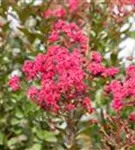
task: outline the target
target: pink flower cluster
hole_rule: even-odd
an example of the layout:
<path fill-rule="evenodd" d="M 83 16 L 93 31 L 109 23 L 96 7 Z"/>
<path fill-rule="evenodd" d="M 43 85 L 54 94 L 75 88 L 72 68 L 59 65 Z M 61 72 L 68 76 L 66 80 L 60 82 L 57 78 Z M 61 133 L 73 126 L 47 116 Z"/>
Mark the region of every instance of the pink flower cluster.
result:
<path fill-rule="evenodd" d="M 86 110 L 90 113 L 91 113 L 95 110 L 94 109 L 92 106 L 91 101 L 89 97 L 85 97 L 83 101 L 83 105 L 86 106 L 84 107 L 88 109 Z"/>
<path fill-rule="evenodd" d="M 107 68 L 102 64 L 101 63 L 102 59 L 103 59 L 100 53 L 93 51 L 91 57 L 91 62 L 89 64 L 88 69 L 90 73 L 94 76 L 99 76 L 110 77 L 114 77 L 119 71 L 117 68 L 113 67 Z"/>
<path fill-rule="evenodd" d="M 135 4 L 135 0 L 130 0 L 131 4 Z"/>
<path fill-rule="evenodd" d="M 83 4 L 87 4 L 87 1 L 85 0 L 63 0 L 62 2 L 58 1 L 56 1 L 50 4 L 49 8 L 42 13 L 42 16 L 45 18 L 49 18 L 53 17 L 60 18 L 64 18 L 69 17 L 69 13 L 70 15 L 74 14 L 78 14 L 81 10 L 80 8 L 84 8 L 83 6 L 85 6 L 85 8 L 85 9 L 81 9 L 84 11 L 86 8 L 86 6 Z"/>
<path fill-rule="evenodd" d="M 70 11 L 72 12 L 76 11 L 79 7 L 80 3 L 80 0 L 68 0 L 69 8 Z"/>
<path fill-rule="evenodd" d="M 85 101 L 85 96 L 87 87 L 84 82 L 85 77 L 85 73 L 83 69 L 82 59 L 82 55 L 76 47 L 71 53 L 67 48 L 57 45 L 48 48 L 48 50 L 46 54 L 38 54 L 34 61 L 26 61 L 23 67 L 23 70 L 28 80 L 30 80 L 34 82 L 38 81 L 40 83 L 36 86 L 33 86 L 29 88 L 28 93 L 29 96 L 33 101 L 46 110 L 56 112 L 60 110 L 71 110 L 75 108 L 76 107 L 84 106 L 84 108 L 86 108 L 88 112 L 91 112 L 92 108 L 90 101 L 90 100 Z"/>
<path fill-rule="evenodd" d="M 125 80 L 120 82 L 121 81 L 116 80 L 112 81 L 109 85 L 107 85 L 106 91 L 109 92 L 111 92 L 113 96 L 113 100 L 112 104 L 113 108 L 117 111 L 121 110 L 122 108 L 126 106 L 127 102 L 126 104 L 126 101 L 124 101 L 125 99 L 130 97 L 132 100 L 132 97 L 135 97 L 135 66 L 133 65 L 129 66 L 126 70 L 126 76 Z"/>
<path fill-rule="evenodd" d="M 119 0 L 119 3 L 121 3 L 121 5 L 130 5 L 135 4 L 135 0 Z"/>
<path fill-rule="evenodd" d="M 58 8 L 51 10 L 53 9 L 47 9 L 45 12 L 44 11 L 42 16 L 45 18 L 47 18 L 54 17 L 61 18 L 65 17 L 66 13 L 66 10 L 62 7 Z"/>
<path fill-rule="evenodd" d="M 129 118 L 130 121 L 135 122 L 135 112 L 131 112 L 133 113 L 130 113 Z"/>
<path fill-rule="evenodd" d="M 84 35 L 81 29 L 74 23 L 67 23 L 66 21 L 60 20 L 58 22 L 54 24 L 53 29 L 49 38 L 50 42 L 52 43 L 57 42 L 61 42 L 62 45 L 65 44 L 63 45 L 72 51 L 73 48 L 76 47 L 83 53 L 87 50 L 88 37 Z"/>
<path fill-rule="evenodd" d="M 9 85 L 12 89 L 14 91 L 18 90 L 20 87 L 20 80 L 18 76 L 16 75 L 14 75 L 9 81 Z"/>

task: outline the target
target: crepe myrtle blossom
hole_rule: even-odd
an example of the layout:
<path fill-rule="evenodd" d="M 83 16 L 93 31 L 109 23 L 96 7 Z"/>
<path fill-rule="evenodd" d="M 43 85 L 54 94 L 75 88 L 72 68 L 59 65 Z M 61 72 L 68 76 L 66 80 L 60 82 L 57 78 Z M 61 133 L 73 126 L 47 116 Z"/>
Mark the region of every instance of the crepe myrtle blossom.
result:
<path fill-rule="evenodd" d="M 134 65 L 130 65 L 126 70 L 126 75 L 124 79 L 122 81 L 114 80 L 108 85 L 106 87 L 106 92 L 108 92 L 112 94 L 113 96 L 113 108 L 117 111 L 118 111 L 126 106 L 127 105 L 125 104 L 129 102 L 126 102 L 126 98 L 131 98 L 131 99 L 135 97 L 135 67 Z"/>
<path fill-rule="evenodd" d="M 134 77 L 135 75 L 135 66 L 134 65 L 130 65 L 126 70 L 126 74 L 127 78 Z"/>
<path fill-rule="evenodd" d="M 34 100 L 34 98 L 35 100 L 38 93 L 38 89 L 35 87 L 33 86 L 28 89 L 28 94 L 29 98 Z"/>
<path fill-rule="evenodd" d="M 119 71 L 119 69 L 112 67 L 105 67 L 102 63 L 103 58 L 100 54 L 96 52 L 92 52 L 91 58 L 86 67 L 83 62 L 85 55 L 82 54 L 79 48 L 75 48 L 71 51 L 67 48 L 63 46 L 59 45 L 53 45 L 55 46 L 50 46 L 45 54 L 41 53 L 37 55 L 33 61 L 27 60 L 23 65 L 22 69 L 28 82 L 34 83 L 38 81 L 38 86 L 32 86 L 28 88 L 28 94 L 29 98 L 42 108 L 48 111 L 56 112 L 65 110 L 70 111 L 76 108 L 83 107 L 87 112 L 92 113 L 94 109 L 93 108 L 91 102 L 90 97 L 87 97 L 88 85 L 83 81 L 87 79 L 88 75 L 86 71 L 88 69 L 89 73 L 94 77 L 114 77 Z M 106 93 L 113 95 L 112 104 L 113 109 L 117 112 L 121 111 L 125 106 L 126 98 L 132 97 L 131 98 L 135 97 L 135 65 L 130 65 L 126 70 L 126 76 L 122 81 L 118 80 L 112 80 L 106 87 Z M 20 79 L 16 75 L 11 78 L 9 82 L 9 86 L 15 91 L 20 88 Z"/>
<path fill-rule="evenodd" d="M 135 122 L 135 112 L 133 112 L 129 114 L 129 120 L 133 122 Z"/>
<path fill-rule="evenodd" d="M 119 69 L 114 67 L 109 67 L 111 68 L 106 68 L 104 71 L 104 75 L 108 77 L 114 77 L 117 73 L 118 75 Z"/>
<path fill-rule="evenodd" d="M 38 88 L 36 87 L 30 87 L 28 91 L 28 95 L 30 99 L 34 100 L 40 107 L 48 111 L 56 112 L 64 110 L 73 110 L 75 106 L 76 107 L 84 107 L 90 114 L 92 111 L 92 106 L 89 99 L 86 101 L 85 97 L 87 89 L 87 85 L 83 82 L 86 76 L 85 70 L 84 72 L 83 66 L 82 59 L 83 61 L 83 56 L 77 48 L 75 49 L 71 52 L 66 48 L 59 45 L 54 45 L 56 46 L 50 46 L 46 54 L 39 54 L 36 56 L 34 61 L 27 61 L 25 62 L 23 67 L 23 71 L 28 81 L 29 81 L 33 82 L 38 80 L 39 82 Z"/>
<path fill-rule="evenodd" d="M 113 95 L 112 107 L 113 107 L 115 111 L 118 111 L 122 109 L 124 105 L 123 104 L 123 98 L 124 100 L 127 96 L 127 91 L 122 85 L 119 81 L 115 80 L 113 80 L 110 85 L 107 86 L 107 89 L 109 93 L 110 91 Z"/>
<path fill-rule="evenodd" d="M 124 4 L 127 5 L 125 4 L 130 5 L 135 4 L 135 0 L 120 0 L 120 1 L 124 6 Z"/>
<path fill-rule="evenodd" d="M 86 109 L 89 113 L 91 113 L 95 110 L 94 109 L 92 106 L 91 101 L 89 97 L 85 97 L 83 101 L 83 104 Z"/>
<path fill-rule="evenodd" d="M 73 110 L 75 107 L 75 105 L 73 104 L 69 104 L 66 106 L 66 110 L 69 111 Z"/>
<path fill-rule="evenodd" d="M 52 9 L 48 8 L 45 12 L 42 13 L 42 16 L 45 18 L 49 18 L 53 17 L 62 18 L 66 15 L 66 11 L 64 7 L 59 7 L 61 8 Z"/>
<path fill-rule="evenodd" d="M 80 4 L 80 1 L 78 0 L 68 0 L 69 8 L 71 12 L 73 12 L 77 10 Z"/>
<path fill-rule="evenodd" d="M 103 58 L 102 57 L 100 53 L 95 51 L 92 51 L 91 58 L 91 60 L 88 66 L 88 69 L 91 75 L 96 76 L 109 77 L 113 77 L 118 74 L 119 70 L 119 69 L 112 66 L 110 67 L 105 67 L 102 63 Z"/>
<path fill-rule="evenodd" d="M 100 74 L 104 73 L 105 67 L 100 63 L 95 62 L 91 62 L 88 67 L 89 71 L 92 75 L 97 76 L 102 75 Z"/>
<path fill-rule="evenodd" d="M 67 22 L 63 20 L 60 20 L 54 24 L 52 31 L 50 34 L 49 40 L 51 44 L 55 43 L 56 42 L 61 42 L 62 46 L 63 44 L 69 49 L 73 49 L 73 47 L 77 48 L 81 51 L 79 52 L 85 53 L 88 48 L 88 37 L 81 31 L 83 30 L 78 27 L 80 26 L 78 26 L 74 23 L 67 23 Z"/>
<path fill-rule="evenodd" d="M 112 104 L 112 108 L 113 106 L 114 110 L 118 112 L 119 111 L 123 108 L 123 104 L 121 100 L 122 99 L 115 98 L 114 100 L 113 98 Z"/>
<path fill-rule="evenodd" d="M 20 87 L 20 80 L 18 76 L 16 75 L 14 75 L 14 76 L 10 78 L 9 83 L 9 85 L 13 91 L 17 91 Z"/>
<path fill-rule="evenodd" d="M 131 0 L 131 4 L 135 4 L 135 0 Z"/>
<path fill-rule="evenodd" d="M 24 65 L 22 69 L 25 75 L 27 80 L 32 82 L 39 81 L 38 87 L 30 87 L 28 91 L 28 95 L 30 99 L 36 103 L 42 108 L 48 111 L 58 112 L 65 109 L 69 111 L 79 106 L 83 106 L 87 112 L 91 113 L 93 109 L 90 98 L 87 95 L 88 85 L 84 81 L 88 75 L 86 72 L 87 68 L 91 76 L 98 77 L 96 76 L 105 77 L 113 77 L 117 74 L 119 70 L 114 67 L 105 67 L 102 63 L 103 58 L 100 53 L 96 52 L 95 51 L 91 52 L 91 57 L 90 61 L 86 60 L 89 66 L 83 64 L 85 56 L 86 55 L 82 54 L 80 48 L 75 48 L 71 51 L 67 47 L 59 45 L 55 45 L 49 47 L 46 54 L 39 54 L 36 56 L 34 61 L 25 61 Z M 114 98 L 112 106 L 116 111 L 120 110 L 123 106 L 122 100 L 127 96 L 127 92 L 126 88 L 122 86 L 120 82 L 116 80 L 111 83 L 108 87 L 108 92 L 112 93 Z M 57 24 L 55 24 L 57 29 L 63 29 L 65 22 L 62 21 Z M 73 24 L 73 29 L 78 30 L 77 26 Z M 130 89 L 130 93 L 134 93 Z"/>
<path fill-rule="evenodd" d="M 91 56 L 91 60 L 96 62 L 99 63 L 101 62 L 103 58 L 102 57 L 100 53 L 95 51 L 93 51 Z"/>
<path fill-rule="evenodd" d="M 56 112 L 60 111 L 69 110 L 67 111 L 73 110 L 76 108 L 83 107 L 87 112 L 92 113 L 93 109 L 90 98 L 88 94 L 89 85 L 84 81 L 88 80 L 89 76 L 92 76 L 92 78 L 98 77 L 109 78 L 113 78 L 119 73 L 119 69 L 112 66 L 107 68 L 103 62 L 103 57 L 99 52 L 95 51 L 91 51 L 91 57 L 86 57 L 88 48 L 88 37 L 84 34 L 82 30 L 77 24 L 63 20 L 59 20 L 53 24 L 52 29 L 50 33 L 49 39 L 49 46 L 46 53 L 39 53 L 33 61 L 27 60 L 24 63 L 22 70 L 24 73 L 28 83 L 38 83 L 38 86 L 28 86 L 28 97 L 42 108 L 48 111 Z M 113 96 L 112 105 L 115 111 L 120 111 L 124 106 L 123 100 L 130 96 L 131 97 L 135 96 L 135 66 L 131 64 L 126 70 L 126 77 L 123 81 L 113 80 L 107 86 L 105 91 Z M 19 88 L 19 78 L 16 76 L 10 79 L 9 84 L 15 92 Z M 51 14 L 51 11 L 47 12 Z M 83 63 L 84 61 L 88 63 Z"/>

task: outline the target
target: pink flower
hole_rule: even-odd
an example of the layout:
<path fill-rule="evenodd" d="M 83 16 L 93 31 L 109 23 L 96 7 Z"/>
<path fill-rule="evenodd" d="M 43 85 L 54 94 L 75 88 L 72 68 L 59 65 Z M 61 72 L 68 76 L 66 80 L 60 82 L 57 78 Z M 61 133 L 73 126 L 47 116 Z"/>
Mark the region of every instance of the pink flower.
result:
<path fill-rule="evenodd" d="M 53 11 L 51 9 L 47 9 L 43 14 L 44 19 L 45 18 L 48 18 L 52 17 Z"/>
<path fill-rule="evenodd" d="M 66 10 L 63 8 L 58 8 L 53 10 L 53 15 L 60 18 L 64 17 L 66 14 Z"/>
<path fill-rule="evenodd" d="M 115 4 L 117 4 L 118 6 L 118 4 L 122 6 L 135 4 L 135 0 L 115 0 L 114 3 Z"/>
<path fill-rule="evenodd" d="M 30 61 L 25 61 L 24 65 L 22 69 L 26 76 L 28 80 L 30 80 L 34 78 L 35 76 L 36 78 L 36 73 L 37 75 L 36 70 L 33 69 L 34 63 Z"/>
<path fill-rule="evenodd" d="M 92 113 L 94 110 L 91 104 L 91 101 L 89 97 L 85 97 L 83 101 L 83 104 L 86 109 L 89 113 Z"/>
<path fill-rule="evenodd" d="M 129 77 L 133 77 L 134 76 L 135 78 L 135 66 L 134 65 L 130 65 L 126 70 L 126 76 Z"/>
<path fill-rule="evenodd" d="M 82 56 L 78 49 L 72 49 L 75 51 L 71 52 L 66 48 L 58 45 L 56 45 L 48 48 L 48 50 L 46 54 L 41 54 L 37 55 L 37 56 L 33 62 L 29 61 L 26 61 L 23 67 L 23 70 L 28 80 L 31 79 L 32 82 L 39 80 L 38 91 L 36 87 L 31 87 L 28 92 L 29 97 L 33 100 L 34 99 L 39 106 L 44 109 L 48 111 L 57 112 L 60 108 L 59 104 L 62 104 L 65 109 L 73 109 L 74 105 L 80 97 L 80 95 L 84 94 L 86 91 L 87 86 L 85 85 L 84 81 L 85 77 L 85 73 L 83 69 Z M 67 98 L 69 102 L 71 100 L 75 101 L 72 104 L 67 106 Z"/>
<path fill-rule="evenodd" d="M 79 0 L 68 0 L 69 6 L 70 11 L 72 12 L 76 10 L 78 9 L 76 8 L 78 8 L 80 3 Z"/>
<path fill-rule="evenodd" d="M 113 80 L 109 86 L 112 92 L 115 92 L 119 91 L 122 87 L 120 81 L 116 80 Z"/>
<path fill-rule="evenodd" d="M 107 84 L 105 87 L 105 92 L 109 93 L 111 91 L 110 87 L 111 86 Z"/>
<path fill-rule="evenodd" d="M 110 89 L 114 97 L 118 97 L 116 98 L 122 99 L 126 98 L 128 95 L 127 88 L 124 87 L 119 81 L 115 80 L 114 81 L 113 80 L 109 86 L 110 86 Z"/>
<path fill-rule="evenodd" d="M 79 50 L 83 53 L 87 50 L 88 46 L 88 37 L 84 35 L 81 29 L 74 23 L 68 23 L 65 21 L 60 20 L 54 24 L 52 32 L 51 31 L 50 42 L 52 42 L 56 41 L 60 42 L 61 38 L 63 43 L 62 46 L 64 44 L 65 47 L 70 48 L 74 47 L 77 48 L 78 46 L 78 50 Z"/>
<path fill-rule="evenodd" d="M 102 64 L 94 62 L 91 62 L 88 67 L 90 73 L 95 76 L 100 75 L 103 73 L 105 68 Z"/>
<path fill-rule="evenodd" d="M 66 15 L 66 11 L 62 6 L 61 8 L 53 9 L 54 10 L 48 9 L 43 13 L 43 17 L 45 18 L 56 17 L 61 18 L 65 16 Z"/>
<path fill-rule="evenodd" d="M 102 61 L 102 57 L 100 53 L 93 51 L 92 54 L 91 58 L 93 62 L 94 61 L 98 63 L 100 63 Z"/>
<path fill-rule="evenodd" d="M 120 111 L 123 107 L 123 104 L 121 100 L 117 98 L 115 98 L 114 100 L 113 98 L 112 106 L 116 112 Z"/>
<path fill-rule="evenodd" d="M 114 77 L 119 71 L 120 70 L 114 67 L 110 67 L 110 68 L 105 69 L 104 74 L 105 72 L 105 76 L 106 75 L 109 77 Z"/>
<path fill-rule="evenodd" d="M 66 25 L 66 22 L 63 20 L 59 20 L 59 21 L 55 23 L 53 28 L 55 29 L 53 30 L 62 30 L 62 27 L 63 29 Z"/>
<path fill-rule="evenodd" d="M 135 112 L 131 112 L 133 113 L 130 113 L 129 118 L 130 121 L 135 122 Z"/>
<path fill-rule="evenodd" d="M 49 38 L 50 42 L 54 42 L 58 40 L 59 39 L 59 35 L 58 34 L 55 30 L 53 30 Z"/>
<path fill-rule="evenodd" d="M 72 104 L 68 104 L 66 107 L 66 110 L 69 111 L 73 110 L 75 107 L 76 106 Z"/>
<path fill-rule="evenodd" d="M 135 98 L 135 78 L 133 77 L 128 79 L 123 83 L 124 88 L 127 90 L 128 94 L 128 96 L 134 96 Z"/>
<path fill-rule="evenodd" d="M 19 83 L 20 85 L 20 80 L 18 76 L 16 75 L 14 75 L 9 81 L 9 85 L 12 89 L 14 91 L 18 90 L 20 87 Z"/>
<path fill-rule="evenodd" d="M 135 4 L 135 0 L 130 0 L 131 2 L 131 4 Z"/>
<path fill-rule="evenodd" d="M 30 98 L 31 99 L 37 98 L 36 97 L 38 93 L 38 91 L 36 87 L 30 87 L 28 91 L 28 95 Z"/>

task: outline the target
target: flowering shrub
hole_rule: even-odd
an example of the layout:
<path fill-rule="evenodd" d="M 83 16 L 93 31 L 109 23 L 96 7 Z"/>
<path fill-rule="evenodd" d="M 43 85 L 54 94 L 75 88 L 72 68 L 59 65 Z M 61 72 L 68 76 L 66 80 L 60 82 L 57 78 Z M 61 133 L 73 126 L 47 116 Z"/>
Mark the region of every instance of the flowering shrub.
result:
<path fill-rule="evenodd" d="M 19 77 L 16 75 L 12 77 L 9 82 L 9 86 L 11 87 L 13 91 L 15 91 L 19 89 Z"/>
<path fill-rule="evenodd" d="M 135 71 L 134 58 L 130 59 L 130 65 L 126 67 L 118 56 L 120 51 L 119 44 L 124 38 L 133 34 L 129 29 L 121 31 L 121 27 L 126 23 L 129 18 L 134 16 L 135 0 L 105 0 L 101 1 L 95 0 L 65 0 L 61 1 L 55 0 L 48 0 L 45 2 L 41 1 L 41 4 L 35 4 L 35 1 L 28 2 L 24 1 L 12 1 L 9 0 L 1 2 L 2 10 L 2 22 L 0 19 L 0 46 L 1 52 L 0 57 L 2 64 L 0 64 L 1 73 L 0 82 L 2 86 L 1 88 L 0 97 L 2 119 L 0 125 L 0 149 L 14 149 L 39 150 L 43 149 L 52 150 L 77 150 L 81 149 L 90 150 L 96 150 L 101 149 L 105 150 L 114 149 L 118 150 L 127 149 L 134 149 L 135 141 L 135 133 L 134 129 L 135 115 L 135 103 L 134 99 L 135 95 Z M 15 25 L 14 20 L 19 24 L 15 27 L 12 25 Z"/>
<path fill-rule="evenodd" d="M 76 107 L 80 107 L 81 103 L 83 103 L 83 99 L 85 98 L 86 88 L 86 86 L 83 81 L 84 81 L 86 75 L 83 69 L 82 59 L 82 55 L 80 54 L 78 49 L 76 49 L 72 52 L 71 52 L 67 49 L 58 45 L 54 46 L 52 46 L 48 48 L 48 50 L 46 54 L 40 54 L 36 57 L 34 62 L 28 62 L 27 60 L 23 67 L 23 70 L 26 75 L 27 79 L 32 81 L 39 80 L 40 84 L 36 86 L 38 86 L 38 88 L 34 87 L 30 88 L 28 92 L 30 98 L 31 98 L 44 109 L 57 112 L 60 109 L 64 111 L 65 111 L 66 107 L 69 108 L 69 106 Z M 88 105 L 87 108 L 89 107 Z"/>

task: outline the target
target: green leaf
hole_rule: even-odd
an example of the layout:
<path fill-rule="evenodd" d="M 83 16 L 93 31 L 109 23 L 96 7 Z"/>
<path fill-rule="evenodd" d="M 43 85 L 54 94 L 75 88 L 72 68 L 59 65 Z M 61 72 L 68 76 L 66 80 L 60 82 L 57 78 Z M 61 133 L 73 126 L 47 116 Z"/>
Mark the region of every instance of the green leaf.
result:
<path fill-rule="evenodd" d="M 2 28 L 2 29 L 5 33 L 9 28 L 9 22 L 7 22 L 7 24 L 6 22 Z"/>
<path fill-rule="evenodd" d="M 34 144 L 31 148 L 25 149 L 28 150 L 41 150 L 42 147 L 41 144 Z"/>
<path fill-rule="evenodd" d="M 13 148 L 15 146 L 12 146 L 19 142 L 18 139 L 19 138 L 14 138 L 16 137 L 12 138 L 8 141 L 8 145 L 11 149 L 11 146 Z"/>
<path fill-rule="evenodd" d="M 57 142 L 57 139 L 54 133 L 47 131 L 41 131 L 41 130 L 37 132 L 37 135 L 39 138 L 48 142 Z"/>
<path fill-rule="evenodd" d="M 57 138 L 56 137 L 54 134 L 54 133 L 46 131 L 45 132 L 45 140 L 49 142 L 57 142 Z"/>
<path fill-rule="evenodd" d="M 127 33 L 128 36 L 132 38 L 135 38 L 135 31 L 133 32 L 131 32 Z"/>
<path fill-rule="evenodd" d="M 135 146 L 134 145 L 131 149 L 130 147 L 130 150 L 135 150 Z"/>
<path fill-rule="evenodd" d="M 4 144 L 3 143 L 4 138 L 4 134 L 2 133 L 0 133 L 0 145 Z"/>
<path fill-rule="evenodd" d="M 116 63 L 118 59 L 117 57 L 117 53 L 112 53 L 111 56 L 111 60 L 113 65 L 116 65 Z"/>
<path fill-rule="evenodd" d="M 19 124 L 20 122 L 21 121 L 15 118 L 13 118 L 11 122 L 11 123 L 13 126 Z"/>

